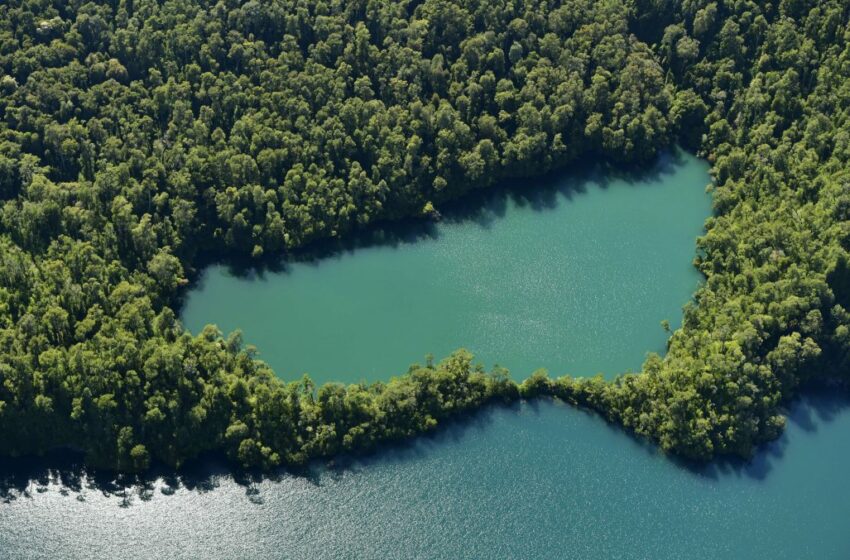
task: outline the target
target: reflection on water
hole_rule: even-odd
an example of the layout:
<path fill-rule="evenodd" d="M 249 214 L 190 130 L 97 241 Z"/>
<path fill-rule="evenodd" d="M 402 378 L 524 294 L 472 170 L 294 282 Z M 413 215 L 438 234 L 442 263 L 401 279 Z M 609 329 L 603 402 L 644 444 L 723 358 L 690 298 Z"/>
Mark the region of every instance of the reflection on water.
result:
<path fill-rule="evenodd" d="M 107 475 L 83 472 L 70 461 L 60 465 L 58 456 L 46 461 L 4 461 L 0 510 L 0 550 L 3 558 L 549 558 L 850 558 L 850 482 L 844 472 L 850 458 L 848 399 L 814 393 L 791 406 L 787 434 L 764 449 L 750 462 L 722 462 L 704 466 L 682 465 L 589 414 L 549 400 L 507 408 L 491 408 L 410 443 L 384 449 L 377 454 L 295 474 L 280 472 L 269 478 L 229 471 L 220 460 L 206 460 L 178 473 L 161 473 L 141 481 L 117 480 Z"/>
<path fill-rule="evenodd" d="M 421 362 L 427 352 L 441 358 L 461 346 L 469 348 L 488 367 L 498 362 L 520 379 L 542 366 L 556 374 L 591 375 L 601 371 L 609 375 L 639 369 L 647 351 L 664 352 L 666 335 L 659 323 L 666 318 L 675 327 L 681 319 L 681 310 L 701 280 L 693 265 L 695 241 L 710 210 L 708 165 L 682 152 L 661 158 L 654 167 L 635 175 L 596 168 L 521 182 L 476 194 L 444 209 L 441 222 L 410 221 L 402 225 L 373 229 L 344 243 L 324 243 L 261 270 L 220 265 L 209 267 L 187 299 L 181 316 L 190 330 L 197 333 L 209 322 L 228 332 L 238 328 L 282 378 L 293 379 L 308 371 L 316 382 L 378 380 L 404 373 L 412 362 Z"/>
<path fill-rule="evenodd" d="M 814 392 L 791 406 L 787 432 L 748 462 L 723 461 L 705 465 L 681 464 L 592 415 L 549 400 L 486 409 L 431 434 L 366 457 L 341 459 L 297 473 L 280 471 L 268 476 L 231 470 L 221 458 L 205 458 L 177 472 L 160 469 L 140 479 L 84 470 L 74 453 L 60 451 L 42 459 L 0 460 L 0 558 L 146 558 L 388 558 L 459 558 L 850 559 L 850 460 L 848 399 Z M 419 223 L 368 232 L 346 245 L 324 244 L 272 269 L 245 272 L 213 267 L 187 303 L 184 318 L 193 331 L 214 320 L 227 330 L 239 327 L 283 375 L 309 370 L 321 380 L 388 377 L 429 350 L 439 355 L 466 344 L 488 363 L 501 359 L 519 378 L 542 364 L 557 373 L 637 368 L 645 350 L 664 350 L 660 319 L 676 321 L 698 278 L 689 261 L 710 202 L 702 189 L 708 181 L 705 164 L 685 155 L 661 161 L 654 174 L 631 178 L 592 171 L 494 191 L 445 210 L 440 224 Z"/>

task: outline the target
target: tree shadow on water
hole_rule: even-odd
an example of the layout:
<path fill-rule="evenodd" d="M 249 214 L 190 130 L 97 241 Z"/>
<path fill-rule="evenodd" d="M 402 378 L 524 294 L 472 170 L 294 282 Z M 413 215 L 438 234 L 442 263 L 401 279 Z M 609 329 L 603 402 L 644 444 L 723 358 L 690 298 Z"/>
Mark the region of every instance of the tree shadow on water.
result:
<path fill-rule="evenodd" d="M 518 402 L 507 404 L 492 404 L 480 409 L 443 421 L 435 430 L 410 438 L 380 444 L 365 453 L 340 456 L 321 466 L 323 470 L 333 475 L 339 476 L 349 472 L 357 472 L 381 465 L 397 465 L 413 460 L 422 460 L 434 456 L 435 452 L 447 445 L 462 444 L 466 440 L 473 438 L 491 426 L 497 411 L 517 411 L 522 405 Z"/>
<path fill-rule="evenodd" d="M 67 498 L 87 502 L 93 494 L 109 498 L 118 507 L 130 507 L 135 503 L 158 499 L 167 499 L 180 493 L 204 494 L 214 492 L 222 487 L 234 484 L 244 491 L 246 500 L 261 505 L 264 499 L 262 487 L 269 483 L 289 482 L 317 487 L 323 486 L 326 480 L 334 480 L 383 465 L 396 465 L 413 460 L 421 460 L 433 455 L 432 451 L 448 443 L 456 443 L 473 436 L 490 425 L 496 408 L 511 409 L 519 404 L 490 406 L 443 421 L 434 431 L 409 438 L 380 444 L 362 453 L 340 455 L 328 460 L 317 460 L 301 468 L 294 469 L 282 467 L 268 471 L 239 468 L 220 454 L 208 454 L 189 461 L 178 470 L 159 464 L 142 474 L 122 474 L 85 466 L 82 453 L 67 449 L 54 450 L 40 457 L 0 458 L 0 510 L 19 500 L 38 499 L 39 493 L 56 492 Z"/>
<path fill-rule="evenodd" d="M 256 259 L 214 252 L 200 259 L 191 283 L 178 302 L 181 308 L 190 289 L 203 288 L 204 280 L 203 269 L 213 265 L 224 265 L 229 274 L 238 278 L 261 280 L 272 274 L 288 274 L 295 264 L 316 266 L 369 248 L 389 248 L 396 249 L 430 240 L 440 240 L 441 226 L 473 224 L 484 229 L 489 229 L 507 214 L 508 207 L 529 208 L 536 212 L 551 211 L 594 188 L 608 189 L 614 182 L 636 187 L 659 181 L 663 176 L 674 174 L 685 161 L 683 151 L 675 149 L 660 154 L 650 163 L 629 166 L 606 163 L 591 157 L 539 176 L 504 179 L 486 186 L 469 190 L 458 198 L 439 204 L 440 219 L 412 218 L 379 221 L 365 227 L 348 232 L 340 238 L 318 240 L 285 254 L 269 255 Z"/>
<path fill-rule="evenodd" d="M 112 499 L 117 506 L 126 507 L 153 499 L 166 499 L 179 493 L 207 494 L 235 484 L 251 503 L 262 504 L 268 483 L 305 485 L 318 488 L 328 483 L 377 468 L 391 468 L 413 461 L 425 461 L 438 456 L 438 451 L 448 445 L 464 445 L 490 427 L 499 411 L 523 412 L 533 416 L 540 415 L 545 398 L 504 405 L 494 404 L 443 422 L 434 431 L 411 438 L 380 444 L 364 453 L 337 456 L 329 460 L 316 461 L 299 470 L 282 468 L 268 472 L 240 469 L 220 454 L 210 454 L 191 461 L 177 470 L 160 465 L 141 475 L 120 475 L 83 466 L 82 454 L 68 450 L 57 450 L 38 458 L 0 459 L 0 509 L 18 500 L 37 499 L 40 493 L 55 491 L 68 498 L 86 502 L 92 494 Z M 696 477 L 715 483 L 732 478 L 744 478 L 763 483 L 789 450 L 790 438 L 785 432 L 778 439 L 759 448 L 750 459 L 722 458 L 706 463 L 689 462 L 663 453 L 658 447 L 640 438 L 628 437 L 632 450 L 668 461 Z M 798 428 L 807 434 L 814 434 L 824 425 L 834 421 L 850 409 L 850 396 L 846 391 L 808 390 L 790 404 L 787 411 L 789 427 Z M 623 435 L 622 427 L 605 422 L 609 429 Z M 586 414 L 598 418 L 595 413 L 582 409 L 576 409 Z"/>
<path fill-rule="evenodd" d="M 730 457 L 717 459 L 708 463 L 694 463 L 677 459 L 673 459 L 676 464 L 698 476 L 717 481 L 729 477 L 744 477 L 760 481 L 766 480 L 774 469 L 785 456 L 791 442 L 787 432 L 789 428 L 795 427 L 810 435 L 817 433 L 818 429 L 825 424 L 831 423 L 850 408 L 850 394 L 845 390 L 837 390 L 824 387 L 809 387 L 789 403 L 785 415 L 787 419 L 786 428 L 776 440 L 762 445 L 754 451 L 753 456 L 748 459 Z"/>
<path fill-rule="evenodd" d="M 250 500 L 253 486 L 261 480 L 275 480 L 283 477 L 283 472 L 261 473 L 236 469 L 221 456 L 209 455 L 191 461 L 177 471 L 162 465 L 154 465 L 147 473 L 130 475 L 86 467 L 81 453 L 65 449 L 52 451 L 40 457 L 10 458 L 0 458 L 0 510 L 6 505 L 22 499 L 34 499 L 39 494 L 54 490 L 67 497 L 73 497 L 82 502 L 88 501 L 90 495 L 94 494 L 115 500 L 117 505 L 125 507 L 136 501 L 148 501 L 158 495 L 171 496 L 182 490 L 198 493 L 212 492 L 219 488 L 223 481 L 230 480 L 244 488 Z"/>

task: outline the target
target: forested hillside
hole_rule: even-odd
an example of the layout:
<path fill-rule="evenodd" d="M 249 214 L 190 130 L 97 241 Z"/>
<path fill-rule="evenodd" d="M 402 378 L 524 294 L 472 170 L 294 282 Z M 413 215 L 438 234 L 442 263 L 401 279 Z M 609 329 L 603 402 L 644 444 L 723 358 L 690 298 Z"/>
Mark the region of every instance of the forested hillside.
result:
<path fill-rule="evenodd" d="M 7 0 L 0 10 L 0 454 L 34 453 L 65 443 L 83 449 L 91 463 L 126 470 L 143 469 L 155 458 L 175 465 L 206 450 L 223 450 L 244 465 L 291 464 L 429 430 L 444 418 L 494 400 L 551 393 L 590 407 L 679 454 L 699 458 L 731 453 L 744 455 L 782 430 L 780 407 L 809 377 L 842 378 L 850 366 L 850 125 L 847 120 L 850 97 L 850 4 L 846 0 L 754 2 L 636 0 L 478 1 L 116 0 L 112 1 Z M 637 166 L 675 142 L 701 151 L 713 162 L 715 214 L 698 244 L 698 266 L 707 278 L 664 357 L 650 356 L 641 373 L 610 382 L 534 376 L 518 386 L 502 370 L 486 374 L 462 351 L 438 364 L 427 363 L 386 384 L 314 387 L 308 378 L 284 384 L 235 335 L 225 338 L 211 327 L 194 338 L 177 322 L 175 307 L 198 266 L 212 258 L 269 258 L 376 221 L 430 213 L 444 201 L 505 178 L 534 175 L 590 155 Z"/>

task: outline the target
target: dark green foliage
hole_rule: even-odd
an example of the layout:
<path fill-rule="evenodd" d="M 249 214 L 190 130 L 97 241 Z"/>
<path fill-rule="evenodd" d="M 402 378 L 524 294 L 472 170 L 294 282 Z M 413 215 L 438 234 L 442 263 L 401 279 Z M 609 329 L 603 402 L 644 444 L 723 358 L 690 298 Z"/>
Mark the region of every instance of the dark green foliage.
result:
<path fill-rule="evenodd" d="M 130 471 L 144 468 L 155 458 L 175 465 L 203 451 L 221 449 L 245 465 L 292 464 L 430 430 L 442 419 L 492 401 L 551 394 L 595 410 L 677 453 L 704 459 L 720 453 L 748 454 L 755 445 L 781 433 L 780 405 L 811 375 L 846 376 L 850 353 L 850 241 L 849 6 L 839 0 L 679 2 L 671 0 L 459 1 L 141 0 L 108 2 L 9 0 L 0 9 L 0 454 L 32 453 L 63 443 L 83 448 L 91 462 Z M 179 325 L 173 307 L 199 263 L 211 255 L 261 259 L 382 219 L 435 212 L 440 202 L 506 177 L 533 175 L 588 155 L 640 164 L 677 139 L 713 161 L 715 213 L 699 241 L 698 267 L 708 277 L 671 340 L 667 357 L 650 356 L 642 373 L 614 381 L 556 379 L 536 374 L 517 387 L 502 370 L 484 375 L 462 351 L 436 366 L 418 367 L 385 385 L 314 388 L 309 379 L 284 384 L 233 335 L 226 339 L 212 328 L 193 338 Z"/>

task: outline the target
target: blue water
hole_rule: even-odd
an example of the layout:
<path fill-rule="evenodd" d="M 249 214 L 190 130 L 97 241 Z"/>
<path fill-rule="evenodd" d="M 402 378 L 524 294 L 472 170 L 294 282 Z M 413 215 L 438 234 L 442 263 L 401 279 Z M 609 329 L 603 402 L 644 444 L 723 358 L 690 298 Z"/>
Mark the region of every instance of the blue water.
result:
<path fill-rule="evenodd" d="M 717 463 L 697 468 L 681 465 L 592 415 L 551 400 L 488 409 L 407 444 L 385 448 L 368 458 L 314 466 L 308 473 L 276 473 L 270 478 L 232 472 L 219 460 L 205 459 L 179 473 L 156 473 L 141 481 L 116 481 L 109 475 L 85 472 L 66 454 L 42 460 L 0 461 L 0 560 L 35 559 L 462 559 L 849 559 L 850 555 L 850 400 L 817 394 L 791 406 L 787 432 L 747 464 Z M 536 209 L 519 204 L 539 199 L 492 198 L 471 221 L 448 217 L 435 236 L 415 237 L 415 243 L 378 244 L 336 254 L 329 260 L 296 264 L 280 276 L 252 281 L 215 271 L 190 303 L 191 325 L 213 320 L 244 329 L 248 339 L 285 374 L 304 369 L 332 379 L 337 374 L 386 376 L 427 352 L 468 345 L 480 351 L 487 362 L 501 360 L 523 378 L 533 366 L 548 365 L 556 372 L 637 368 L 647 350 L 664 350 L 659 319 L 679 320 L 679 310 L 698 280 L 692 267 L 693 241 L 707 212 L 705 164 L 685 156 L 667 172 L 638 183 L 615 181 L 549 190 L 548 203 Z M 388 352 L 377 354 L 369 333 L 393 326 L 391 297 L 376 313 L 350 317 L 326 303 L 350 301 L 336 292 L 356 284 L 374 308 L 384 292 L 371 286 L 401 263 L 415 289 L 451 295 L 439 314 L 420 317 L 412 334 L 395 327 L 376 343 Z M 499 321 L 482 322 L 475 312 L 484 304 L 507 307 L 513 316 L 546 319 L 521 331 Z M 326 317 L 301 333 L 299 317 Z M 317 308 L 309 295 L 337 293 Z M 309 339 L 313 331 L 332 337 L 333 344 Z M 488 297 L 464 295 L 470 284 Z M 415 301 L 408 308 L 428 311 L 430 305 Z M 276 293 L 286 308 L 267 305 Z M 551 344 L 551 328 L 557 329 L 559 344 Z M 449 276 L 431 270 L 441 262 Z M 348 347 L 345 332 L 357 335 Z M 509 247 L 516 260 L 499 251 Z"/>
<path fill-rule="evenodd" d="M 188 297 L 181 319 L 194 334 L 211 322 L 227 333 L 238 328 L 282 379 L 293 380 L 308 372 L 317 383 L 388 380 L 432 352 L 438 359 L 463 346 L 488 367 L 498 362 L 521 380 L 542 366 L 555 375 L 591 376 L 601 371 L 610 377 L 628 370 L 639 371 L 648 351 L 664 352 L 667 336 L 660 323 L 667 319 L 674 328 L 681 322 L 682 310 L 702 279 L 693 265 L 695 242 L 711 209 L 707 163 L 683 152 L 663 156 L 640 174 L 624 174 L 598 168 L 581 173 L 569 170 L 540 179 L 518 181 L 511 189 L 497 188 L 442 209 L 445 217 L 435 224 L 410 223 L 374 232 L 365 242 L 315 258 L 285 262 L 280 272 L 234 274 L 225 266 L 210 267 Z"/>
<path fill-rule="evenodd" d="M 494 408 L 405 446 L 388 449 L 370 458 L 300 476 L 282 473 L 272 479 L 246 480 L 206 462 L 181 479 L 158 480 L 125 491 L 86 478 L 63 485 L 56 475 L 35 469 L 43 479 L 13 478 L 14 468 L 7 466 L 6 504 L 0 503 L 0 558 L 96 558 L 455 559 L 460 558 L 693 559 L 850 559 L 850 479 L 845 472 L 850 460 L 850 416 L 846 401 L 820 396 L 805 399 L 794 406 L 784 438 L 762 450 L 750 465 L 714 465 L 696 470 L 683 467 L 589 414 L 549 400 L 510 409 Z"/>

